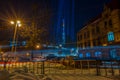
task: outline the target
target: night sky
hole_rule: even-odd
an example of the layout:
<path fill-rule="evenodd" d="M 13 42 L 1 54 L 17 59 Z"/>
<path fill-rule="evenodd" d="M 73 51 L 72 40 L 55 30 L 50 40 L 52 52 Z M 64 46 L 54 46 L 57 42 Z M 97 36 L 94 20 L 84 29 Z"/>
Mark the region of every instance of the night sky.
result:
<path fill-rule="evenodd" d="M 53 27 L 51 26 L 55 26 L 56 22 L 57 17 L 58 19 L 58 14 L 60 3 L 58 3 L 62 0 L 0 0 L 0 20 L 5 21 L 5 22 L 11 19 L 12 18 L 19 18 L 24 20 L 24 21 L 28 20 L 29 21 L 31 19 L 33 14 L 36 13 L 38 19 L 38 16 L 40 16 L 40 18 L 37 20 L 43 20 L 43 23 L 46 24 L 48 29 L 52 29 Z M 100 14 L 102 11 L 104 4 L 105 4 L 111 0 L 74 0 L 75 5 L 74 6 L 74 26 L 73 26 L 75 29 L 75 33 L 77 33 L 83 26 L 86 23 L 91 19 Z M 72 2 L 70 2 L 68 3 L 63 4 L 66 5 L 70 5 L 68 4 Z M 69 0 L 67 1 L 71 1 L 73 0 Z M 41 16 L 42 16 L 44 17 L 41 18 Z M 71 8 L 70 6 L 69 8 Z"/>
<path fill-rule="evenodd" d="M 30 14 L 28 13 L 32 11 L 32 6 L 35 4 L 40 7 L 40 6 L 42 7 L 38 9 L 40 10 L 45 8 L 48 8 L 53 15 L 57 14 L 56 10 L 57 11 L 58 11 L 57 9 L 58 5 L 57 7 L 58 3 L 58 0 L 0 0 L 0 15 L 2 19 L 7 17 L 7 16 L 11 14 L 11 16 L 15 16 L 15 13 L 21 17 L 25 17 Z M 78 20 L 79 22 L 80 23 L 75 25 L 77 26 L 80 26 L 84 24 L 93 17 L 99 14 L 100 14 L 100 13 L 102 10 L 103 6 L 105 3 L 111 1 L 109 0 L 74 0 L 75 2 L 75 15 L 77 19 L 76 20 L 76 24 Z"/>
<path fill-rule="evenodd" d="M 105 4 L 111 0 L 76 0 L 76 6 L 75 11 L 76 9 L 75 13 L 77 20 L 76 18 L 76 22 L 77 24 L 75 25 L 80 27 L 87 23 L 88 21 L 101 13 L 103 9 L 104 4 Z"/>

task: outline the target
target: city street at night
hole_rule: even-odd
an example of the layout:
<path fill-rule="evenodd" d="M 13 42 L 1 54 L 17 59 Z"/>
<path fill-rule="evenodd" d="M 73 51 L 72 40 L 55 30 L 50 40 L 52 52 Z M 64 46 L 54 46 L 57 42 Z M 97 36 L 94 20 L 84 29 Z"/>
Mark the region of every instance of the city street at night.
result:
<path fill-rule="evenodd" d="M 120 80 L 120 0 L 0 0 L 0 80 Z"/>

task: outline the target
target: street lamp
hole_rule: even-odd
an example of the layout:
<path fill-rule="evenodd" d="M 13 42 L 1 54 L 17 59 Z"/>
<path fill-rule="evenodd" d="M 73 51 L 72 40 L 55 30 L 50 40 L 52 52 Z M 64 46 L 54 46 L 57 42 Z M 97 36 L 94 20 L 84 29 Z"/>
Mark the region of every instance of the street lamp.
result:
<path fill-rule="evenodd" d="M 36 46 L 36 49 L 40 49 L 41 47 L 38 43 Z"/>
<path fill-rule="evenodd" d="M 11 50 L 13 53 L 14 49 L 16 52 L 15 48 L 16 50 L 15 46 L 15 42 L 17 46 L 16 33 L 17 35 L 17 28 L 21 26 L 21 22 L 18 20 L 16 21 L 11 21 L 10 23 L 13 25 L 15 25 L 15 28 L 13 37 L 12 46 L 12 50 Z"/>

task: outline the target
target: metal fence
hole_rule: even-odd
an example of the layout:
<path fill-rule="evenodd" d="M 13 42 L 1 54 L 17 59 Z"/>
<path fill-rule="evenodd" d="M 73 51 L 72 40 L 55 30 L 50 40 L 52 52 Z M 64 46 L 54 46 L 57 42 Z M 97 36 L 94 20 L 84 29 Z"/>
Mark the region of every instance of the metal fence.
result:
<path fill-rule="evenodd" d="M 113 76 L 120 75 L 120 61 L 118 60 L 86 60 L 66 61 L 68 60 L 64 61 L 59 61 L 53 60 L 55 61 L 47 61 L 31 62 L 9 62 L 3 63 L 5 62 L 0 62 L 0 70 L 5 69 L 6 69 L 10 72 L 11 72 L 15 69 L 22 69 L 24 68 L 25 70 L 35 74 L 51 74 L 55 75 L 60 74 L 72 74 L 81 75 L 83 74 L 88 75 L 86 74 L 92 75 L 103 76 L 108 77 Z"/>

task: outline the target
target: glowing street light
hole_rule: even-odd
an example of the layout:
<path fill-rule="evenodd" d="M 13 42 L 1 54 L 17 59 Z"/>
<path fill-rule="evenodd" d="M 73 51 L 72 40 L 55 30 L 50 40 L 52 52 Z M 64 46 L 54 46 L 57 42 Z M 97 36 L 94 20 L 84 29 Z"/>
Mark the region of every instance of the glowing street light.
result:
<path fill-rule="evenodd" d="M 12 24 L 14 24 L 14 21 L 9 22 Z"/>
<path fill-rule="evenodd" d="M 29 57 L 30 55 L 30 53 L 26 53 L 26 56 Z"/>
<path fill-rule="evenodd" d="M 20 24 L 20 22 L 21 21 L 17 20 L 17 24 Z"/>
<path fill-rule="evenodd" d="M 21 27 L 21 24 L 18 24 L 18 27 Z"/>
<path fill-rule="evenodd" d="M 13 36 L 12 48 L 12 52 L 14 50 L 15 46 L 16 45 L 13 45 L 14 44 L 18 42 L 16 40 L 17 28 L 21 26 L 21 22 L 18 20 L 16 21 L 10 21 L 10 22 L 13 26 L 15 24 L 14 36 Z"/>
<path fill-rule="evenodd" d="M 18 19 L 15 23 L 15 21 L 10 21 L 11 24 L 16 24 L 17 25 L 21 24 L 21 23 Z"/>
<path fill-rule="evenodd" d="M 40 49 L 41 47 L 38 43 L 36 46 L 36 49 Z"/>

